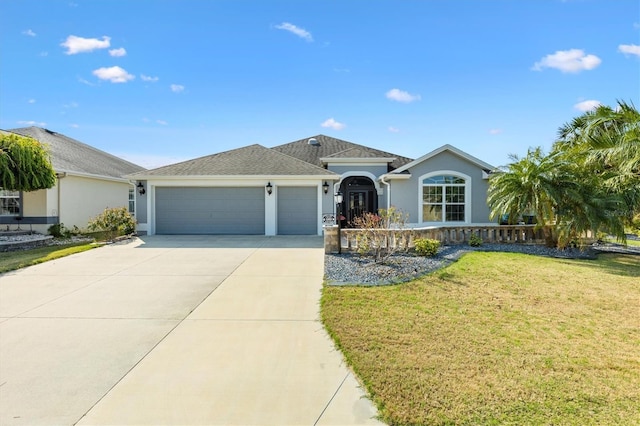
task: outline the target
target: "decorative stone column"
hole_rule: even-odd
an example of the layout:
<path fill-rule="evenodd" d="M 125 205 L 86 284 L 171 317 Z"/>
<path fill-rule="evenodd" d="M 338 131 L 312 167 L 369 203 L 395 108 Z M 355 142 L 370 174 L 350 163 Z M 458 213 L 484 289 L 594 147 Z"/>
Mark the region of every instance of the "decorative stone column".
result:
<path fill-rule="evenodd" d="M 330 226 L 323 226 L 324 234 L 324 246 L 326 254 L 335 254 L 340 253 L 339 229 L 338 225 L 334 225 Z"/>

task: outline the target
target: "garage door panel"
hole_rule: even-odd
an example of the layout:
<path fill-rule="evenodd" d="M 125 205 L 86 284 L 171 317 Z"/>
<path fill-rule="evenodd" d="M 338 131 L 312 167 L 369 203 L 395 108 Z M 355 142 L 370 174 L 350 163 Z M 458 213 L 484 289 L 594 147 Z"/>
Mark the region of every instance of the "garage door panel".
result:
<path fill-rule="evenodd" d="M 218 188 L 168 187 L 157 187 L 156 192 L 156 233 L 161 234 L 253 234 L 264 235 L 264 188 Z"/>
<path fill-rule="evenodd" d="M 278 234 L 283 235 L 313 235 L 317 234 L 318 213 L 317 208 L 317 187 L 278 187 L 277 197 L 278 196 L 277 210 L 278 212 Z"/>

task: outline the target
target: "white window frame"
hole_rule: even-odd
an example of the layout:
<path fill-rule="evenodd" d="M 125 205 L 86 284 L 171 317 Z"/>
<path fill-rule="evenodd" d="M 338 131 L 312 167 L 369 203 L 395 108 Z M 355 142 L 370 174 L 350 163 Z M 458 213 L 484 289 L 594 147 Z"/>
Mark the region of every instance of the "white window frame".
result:
<path fill-rule="evenodd" d="M 11 191 L 0 188 L 0 199 L 17 199 L 18 213 L 7 213 L 6 214 L 4 210 L 0 210 L 0 216 L 9 217 L 20 217 L 22 214 L 22 195 L 20 191 Z"/>
<path fill-rule="evenodd" d="M 136 215 L 136 188 L 132 186 L 129 188 L 128 209 L 129 213 L 135 217 Z"/>
<path fill-rule="evenodd" d="M 471 190 L 472 182 L 471 177 L 458 171 L 446 170 L 439 170 L 422 175 L 418 179 L 418 215 L 419 223 L 432 224 L 449 224 L 454 225 L 464 223 L 471 223 L 471 205 Z M 464 186 L 465 189 L 464 194 L 465 198 L 464 207 L 464 221 L 446 221 L 446 204 L 443 190 L 443 204 L 442 221 L 432 222 L 424 222 L 423 213 L 423 208 L 424 204 L 423 197 L 423 188 L 426 186 L 446 186 L 446 184 L 439 185 L 429 184 L 423 184 L 424 180 L 438 175 L 452 176 L 466 180 Z"/>

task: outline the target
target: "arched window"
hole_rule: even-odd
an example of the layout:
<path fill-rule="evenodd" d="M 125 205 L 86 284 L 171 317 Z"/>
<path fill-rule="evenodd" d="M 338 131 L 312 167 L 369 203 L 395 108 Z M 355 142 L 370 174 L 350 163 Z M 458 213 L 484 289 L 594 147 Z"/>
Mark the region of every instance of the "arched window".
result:
<path fill-rule="evenodd" d="M 470 215 L 470 186 L 469 177 L 461 174 L 450 174 L 446 172 L 437 172 L 438 174 L 430 174 L 422 177 L 421 197 L 422 203 L 421 222 L 467 222 Z"/>

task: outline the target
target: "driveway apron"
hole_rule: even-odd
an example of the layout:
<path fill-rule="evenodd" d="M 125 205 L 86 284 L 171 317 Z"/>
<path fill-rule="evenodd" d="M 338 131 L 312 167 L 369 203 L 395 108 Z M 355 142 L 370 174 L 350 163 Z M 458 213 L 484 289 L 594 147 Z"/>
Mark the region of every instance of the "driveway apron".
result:
<path fill-rule="evenodd" d="M 376 413 L 322 327 L 319 318 L 319 300 L 323 274 L 323 253 L 321 237 L 150 236 L 93 250 L 0 276 L 0 425 L 336 425 L 381 424 L 374 419 Z"/>

